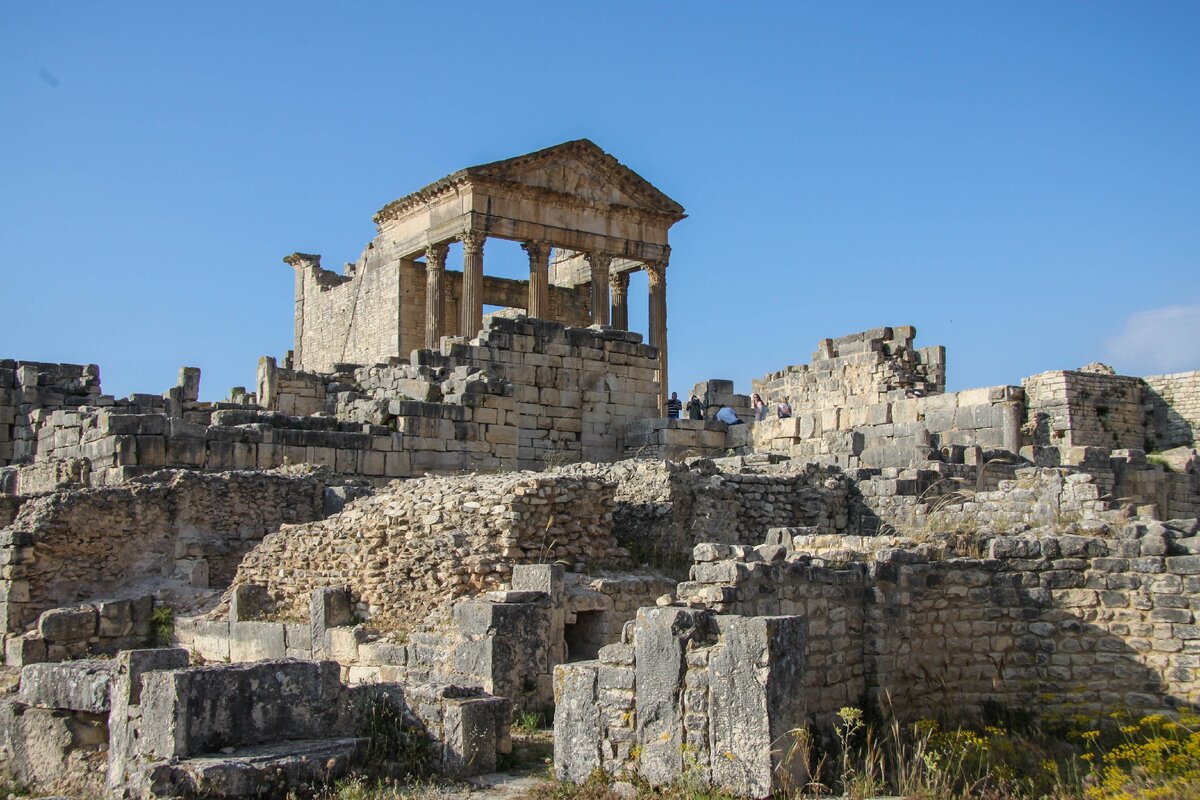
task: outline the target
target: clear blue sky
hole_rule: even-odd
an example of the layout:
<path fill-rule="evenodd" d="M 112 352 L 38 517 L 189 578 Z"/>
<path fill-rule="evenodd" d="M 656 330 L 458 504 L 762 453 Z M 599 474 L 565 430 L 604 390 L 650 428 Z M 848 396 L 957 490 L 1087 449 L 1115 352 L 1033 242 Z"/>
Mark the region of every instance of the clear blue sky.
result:
<path fill-rule="evenodd" d="M 748 391 L 750 378 L 809 359 L 818 340 L 880 325 L 916 324 L 919 344 L 946 344 L 951 388 L 1012 383 L 1029 374 L 1104 360 L 1133 375 L 1200 367 L 1200 3 L 1176 3 L 562 3 L 9 3 L 0 12 L 0 357 L 100 363 L 108 392 L 164 391 L 183 363 L 204 368 L 203 397 L 220 398 L 232 384 L 252 385 L 257 357 L 291 347 L 293 282 L 282 256 L 296 250 L 321 253 L 328 268 L 355 259 L 374 232 L 371 215 L 385 203 L 461 167 L 523 153 L 573 138 L 589 137 L 685 206 L 690 217 L 674 227 L 668 283 L 672 388 L 682 392 L 705 377 L 729 377 Z M 523 264 L 516 244 L 495 243 L 484 254 L 488 273 L 517 276 Z M 645 301 L 639 290 L 631 309 L 636 328 L 645 331 Z"/>

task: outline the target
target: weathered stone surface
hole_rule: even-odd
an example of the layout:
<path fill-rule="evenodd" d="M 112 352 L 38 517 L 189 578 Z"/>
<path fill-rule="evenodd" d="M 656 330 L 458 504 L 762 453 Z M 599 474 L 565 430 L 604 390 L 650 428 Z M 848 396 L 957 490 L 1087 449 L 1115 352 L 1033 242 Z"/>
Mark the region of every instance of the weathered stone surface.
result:
<path fill-rule="evenodd" d="M 637 693 L 636 700 L 637 734 L 642 746 L 640 761 L 642 775 L 654 785 L 665 785 L 679 775 L 683 761 L 683 719 L 679 703 L 685 658 L 689 642 L 703 640 L 710 632 L 711 621 L 707 612 L 675 608 L 640 609 L 634 644 Z"/>
<path fill-rule="evenodd" d="M 100 714 L 107 713 L 110 707 L 110 688 L 117 661 L 90 659 L 53 664 L 31 664 L 22 668 L 18 699 L 27 705 L 51 709 L 63 709 Z"/>
<path fill-rule="evenodd" d="M 596 701 L 598 665 L 591 661 L 557 666 L 555 673 L 555 717 L 554 762 L 556 776 L 561 780 L 581 783 L 596 769 L 602 766 L 600 754 L 601 739 L 599 735 L 600 711 Z"/>

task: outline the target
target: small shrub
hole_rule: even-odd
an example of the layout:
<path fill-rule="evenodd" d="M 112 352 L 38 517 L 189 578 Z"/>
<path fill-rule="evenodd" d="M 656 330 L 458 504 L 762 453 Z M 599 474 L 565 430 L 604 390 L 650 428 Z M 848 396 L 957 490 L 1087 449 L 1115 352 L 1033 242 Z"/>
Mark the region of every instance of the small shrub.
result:
<path fill-rule="evenodd" d="M 172 647 L 174 634 L 174 612 L 170 607 L 163 605 L 156 605 L 151 612 L 151 631 L 153 646 L 158 647 Z"/>
<path fill-rule="evenodd" d="M 540 712 L 528 710 L 517 714 L 513 722 L 512 728 L 514 732 L 524 735 L 529 735 L 535 733 L 543 728 L 543 716 Z"/>

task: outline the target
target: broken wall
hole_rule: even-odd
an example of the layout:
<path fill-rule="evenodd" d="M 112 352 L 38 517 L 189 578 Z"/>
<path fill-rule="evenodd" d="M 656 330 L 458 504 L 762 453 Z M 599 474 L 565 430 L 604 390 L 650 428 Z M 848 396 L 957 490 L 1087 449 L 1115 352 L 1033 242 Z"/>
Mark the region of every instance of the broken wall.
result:
<path fill-rule="evenodd" d="M 242 562 L 233 585 L 263 585 L 275 603 L 277 618 L 300 620 L 307 618 L 310 593 L 319 588 L 348 586 L 357 604 L 359 616 L 381 629 L 412 629 L 434 610 L 459 597 L 498 588 L 509 580 L 514 564 L 564 562 L 600 566 L 625 564 L 626 554 L 612 535 L 613 485 L 594 478 L 512 473 L 414 479 L 350 504 L 342 513 L 318 522 L 288 527 L 264 539 Z"/>
<path fill-rule="evenodd" d="M 0 585 L 0 619 L 6 632 L 21 632 L 33 624 L 44 610 L 96 597 L 120 597 L 128 585 L 153 578 L 170 578 L 179 568 L 193 576 L 201 563 L 207 586 L 227 586 L 243 556 L 267 534 L 284 524 L 305 522 L 322 516 L 325 481 L 321 474 L 305 470 L 288 472 L 205 474 L 182 471 L 162 476 L 160 480 L 50 494 L 23 502 L 10 526 L 0 533 L 0 550 L 8 565 Z"/>

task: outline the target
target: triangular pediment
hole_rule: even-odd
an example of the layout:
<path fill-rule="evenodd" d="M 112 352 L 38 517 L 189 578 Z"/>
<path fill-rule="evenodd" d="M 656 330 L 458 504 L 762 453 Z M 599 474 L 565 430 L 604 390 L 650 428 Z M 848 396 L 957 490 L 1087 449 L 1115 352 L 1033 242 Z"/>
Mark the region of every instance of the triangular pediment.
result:
<path fill-rule="evenodd" d="M 605 206 L 620 206 L 671 215 L 681 219 L 684 215 L 683 208 L 635 172 L 588 140 L 582 139 L 568 142 L 525 155 L 468 168 L 462 171 L 469 178 L 479 178 L 523 186 L 576 198 L 590 205 Z"/>

